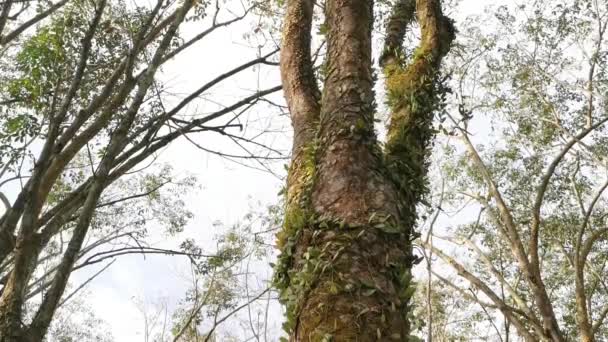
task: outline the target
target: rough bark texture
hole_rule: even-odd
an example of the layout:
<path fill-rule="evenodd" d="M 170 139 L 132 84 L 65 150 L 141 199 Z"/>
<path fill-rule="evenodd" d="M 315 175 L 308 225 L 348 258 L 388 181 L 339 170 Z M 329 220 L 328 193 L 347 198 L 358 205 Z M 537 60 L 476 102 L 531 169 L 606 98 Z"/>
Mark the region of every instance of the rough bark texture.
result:
<path fill-rule="evenodd" d="M 294 154 L 288 178 L 285 227 L 279 235 L 280 256 L 276 271 L 275 282 L 287 307 L 287 329 L 291 341 L 407 341 L 409 336 L 408 305 L 412 292 L 411 269 L 414 259 L 411 248 L 416 218 L 415 206 L 424 192 L 425 157 L 431 134 L 432 112 L 437 101 L 436 74 L 441 59 L 447 52 L 454 34 L 451 22 L 443 16 L 437 1 L 417 1 L 418 17 L 423 30 L 423 40 L 418 57 L 408 67 L 397 57 L 407 25 L 414 16 L 414 2 L 400 1 L 389 24 L 387 45 L 392 49 L 381 57 L 389 79 L 389 92 L 406 100 L 394 102 L 387 149 L 382 151 L 373 128 L 375 108 L 371 42 L 373 20 L 373 1 L 331 0 L 326 2 L 327 47 L 326 78 L 320 107 L 310 59 L 310 27 L 313 5 L 307 0 L 289 0 L 285 18 L 281 62 L 281 74 L 294 129 Z M 411 93 L 425 93 L 424 104 L 415 108 L 408 103 Z M 420 165 L 415 168 L 404 168 L 403 165 Z"/>

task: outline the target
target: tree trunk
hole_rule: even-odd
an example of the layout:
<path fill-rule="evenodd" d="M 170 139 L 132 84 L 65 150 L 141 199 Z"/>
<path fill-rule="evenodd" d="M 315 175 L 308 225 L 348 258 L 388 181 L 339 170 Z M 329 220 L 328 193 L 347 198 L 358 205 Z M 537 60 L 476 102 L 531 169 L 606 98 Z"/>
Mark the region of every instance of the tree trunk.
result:
<path fill-rule="evenodd" d="M 407 67 L 398 57 L 406 26 L 414 16 L 414 2 L 402 1 L 396 4 L 382 61 L 387 77 L 387 88 L 393 99 L 389 139 L 383 152 L 374 132 L 375 107 L 371 41 L 373 21 L 373 2 L 369 0 L 327 0 L 326 5 L 327 44 L 326 77 L 320 105 L 310 57 L 310 31 L 314 4 L 309 0 L 289 0 L 285 19 L 281 57 L 281 74 L 294 129 L 293 159 L 288 177 L 285 225 L 278 237 L 281 253 L 276 270 L 275 281 L 287 310 L 286 329 L 292 341 L 406 341 L 409 335 L 408 306 L 413 290 L 410 270 L 415 259 L 410 243 L 415 237 L 416 205 L 425 191 L 426 154 L 431 132 L 432 113 L 437 102 L 436 76 L 440 61 L 448 50 L 453 37 L 452 23 L 441 14 L 439 3 L 432 0 L 417 1 L 416 5 L 423 36 L 419 54 Z M 410 103 L 415 95 L 420 95 L 419 104 Z"/>
<path fill-rule="evenodd" d="M 587 307 L 587 298 L 585 290 L 583 263 L 577 255 L 578 260 L 576 260 L 575 269 L 575 273 L 576 277 L 575 286 L 576 319 L 579 330 L 580 340 L 582 342 L 594 342 L 595 340 L 591 323 L 589 320 L 589 315 Z"/>

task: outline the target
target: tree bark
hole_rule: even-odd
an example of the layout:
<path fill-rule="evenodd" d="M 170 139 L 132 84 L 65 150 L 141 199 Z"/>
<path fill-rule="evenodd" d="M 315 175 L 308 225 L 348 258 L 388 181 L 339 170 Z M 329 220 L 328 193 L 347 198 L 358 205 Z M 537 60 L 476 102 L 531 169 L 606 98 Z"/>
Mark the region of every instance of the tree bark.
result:
<path fill-rule="evenodd" d="M 406 77 L 405 83 L 390 83 L 389 88 L 395 96 L 407 99 L 394 104 L 387 148 L 383 151 L 374 131 L 375 106 L 371 40 L 373 23 L 373 2 L 369 0 L 327 0 L 325 9 L 327 36 L 326 77 L 320 106 L 310 58 L 310 33 L 313 5 L 309 0 L 289 0 L 284 24 L 281 60 L 281 75 L 294 129 L 294 149 L 287 184 L 286 215 L 284 227 L 278 238 L 281 251 L 275 275 L 275 281 L 287 310 L 286 329 L 292 341 L 407 341 L 410 333 L 408 321 L 409 301 L 413 292 L 411 269 L 414 260 L 410 241 L 415 237 L 416 205 L 425 192 L 426 154 L 431 134 L 432 113 L 437 102 L 436 78 L 441 58 L 445 55 L 454 36 L 451 22 L 442 15 L 438 1 L 426 0 L 416 2 L 418 18 L 423 30 L 422 54 L 407 67 L 397 59 L 396 50 L 383 53 L 382 60 L 389 76 Z M 400 47 L 407 24 L 414 16 L 414 3 L 410 1 L 396 3 L 393 19 L 388 26 L 393 46 Z M 426 104 L 413 109 L 408 102 L 411 92 L 424 92 Z M 419 165 L 405 173 L 403 165 Z"/>

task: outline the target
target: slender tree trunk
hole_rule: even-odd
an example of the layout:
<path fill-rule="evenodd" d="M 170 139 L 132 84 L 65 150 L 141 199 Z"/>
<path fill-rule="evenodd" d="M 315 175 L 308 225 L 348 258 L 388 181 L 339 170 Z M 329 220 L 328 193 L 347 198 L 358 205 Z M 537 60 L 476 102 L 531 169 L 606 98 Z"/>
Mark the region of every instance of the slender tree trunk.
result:
<path fill-rule="evenodd" d="M 310 0 L 289 0 L 284 24 L 281 69 L 284 88 L 294 127 L 294 146 L 292 163 L 288 177 L 285 225 L 277 240 L 281 251 L 274 280 L 288 309 L 286 327 L 292 341 L 407 341 L 409 334 L 409 301 L 413 292 L 410 270 L 415 259 L 411 246 L 416 218 L 415 206 L 424 192 L 425 157 L 431 133 L 432 112 L 436 102 L 436 75 L 440 60 L 447 52 L 454 33 L 450 22 L 442 15 L 438 1 L 418 1 L 418 19 L 423 29 L 422 54 L 407 67 L 396 59 L 397 51 L 382 54 L 388 76 L 400 79 L 386 86 L 401 100 L 395 102 L 386 150 L 382 150 L 374 132 L 374 103 L 371 37 L 373 22 L 373 2 L 369 0 L 328 0 L 326 4 L 327 46 L 326 77 L 321 100 L 313 74 L 310 59 L 310 33 L 313 5 Z M 394 18 L 401 20 L 402 26 L 394 23 L 388 27 L 399 28 L 395 38 L 399 47 L 407 24 L 414 16 L 414 4 L 409 0 L 396 5 Z M 416 107 L 409 102 L 413 93 L 424 92 L 423 104 Z"/>
<path fill-rule="evenodd" d="M 592 326 L 589 320 L 589 314 L 587 308 L 587 297 L 585 292 L 584 271 L 580 259 L 576 260 L 575 269 L 576 280 L 575 285 L 576 313 L 576 319 L 579 330 L 580 340 L 582 342 L 594 342 L 595 340 Z"/>

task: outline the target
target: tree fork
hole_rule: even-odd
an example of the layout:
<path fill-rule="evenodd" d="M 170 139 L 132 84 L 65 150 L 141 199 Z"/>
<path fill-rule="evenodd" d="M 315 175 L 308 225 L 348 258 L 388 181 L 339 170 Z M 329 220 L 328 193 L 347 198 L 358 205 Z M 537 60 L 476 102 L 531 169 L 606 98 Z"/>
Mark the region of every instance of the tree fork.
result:
<path fill-rule="evenodd" d="M 294 151 L 287 184 L 285 224 L 279 238 L 281 253 L 275 273 L 275 281 L 287 310 L 286 330 L 292 341 L 363 341 L 386 340 L 405 341 L 409 338 L 408 305 L 412 293 L 411 270 L 414 259 L 411 248 L 416 218 L 415 206 L 424 194 L 425 158 L 431 134 L 432 113 L 437 107 L 437 70 L 454 37 L 452 22 L 442 15 L 438 1 L 402 1 L 397 4 L 387 29 L 390 42 L 381 59 L 385 72 L 389 77 L 389 93 L 403 100 L 393 102 L 386 152 L 382 151 L 373 129 L 375 108 L 371 48 L 371 34 L 373 22 L 373 1 L 329 0 L 326 4 L 326 22 L 328 29 L 327 75 L 320 107 L 310 57 L 310 32 L 313 4 L 306 0 L 289 0 L 284 24 L 281 58 L 281 75 L 294 129 Z M 404 66 L 399 53 L 407 25 L 414 16 L 415 6 L 424 38 L 410 66 Z M 425 94 L 422 105 L 416 107 L 407 101 L 414 94 Z"/>

